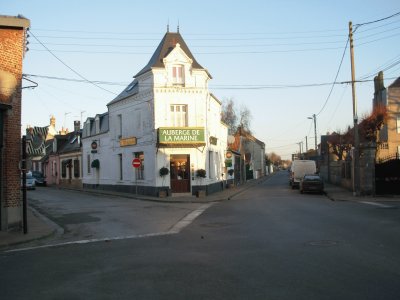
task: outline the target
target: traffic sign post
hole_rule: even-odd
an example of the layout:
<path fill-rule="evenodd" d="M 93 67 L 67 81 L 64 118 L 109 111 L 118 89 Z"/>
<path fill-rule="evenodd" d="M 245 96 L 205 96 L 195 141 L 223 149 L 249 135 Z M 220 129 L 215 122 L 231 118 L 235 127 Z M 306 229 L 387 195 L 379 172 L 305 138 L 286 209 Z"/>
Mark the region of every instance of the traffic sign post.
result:
<path fill-rule="evenodd" d="M 139 169 L 137 168 L 141 167 L 141 160 L 138 158 L 134 158 L 132 161 L 132 165 L 135 169 Z M 137 183 L 138 171 L 136 171 L 135 176 L 135 182 L 136 188 L 135 186 L 136 195 L 136 197 L 138 193 L 137 192 Z"/>

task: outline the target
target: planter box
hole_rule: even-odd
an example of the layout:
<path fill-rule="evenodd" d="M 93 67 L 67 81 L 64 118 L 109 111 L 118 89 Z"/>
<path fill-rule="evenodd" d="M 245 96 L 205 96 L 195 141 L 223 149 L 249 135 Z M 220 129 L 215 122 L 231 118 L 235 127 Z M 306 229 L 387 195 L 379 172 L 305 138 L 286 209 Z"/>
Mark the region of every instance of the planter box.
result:
<path fill-rule="evenodd" d="M 159 198 L 166 198 L 167 196 L 167 191 L 163 190 L 159 191 L 158 194 Z"/>
<path fill-rule="evenodd" d="M 206 195 L 206 191 L 204 190 L 199 190 L 198 192 L 197 190 L 196 196 L 199 198 L 205 197 Z"/>

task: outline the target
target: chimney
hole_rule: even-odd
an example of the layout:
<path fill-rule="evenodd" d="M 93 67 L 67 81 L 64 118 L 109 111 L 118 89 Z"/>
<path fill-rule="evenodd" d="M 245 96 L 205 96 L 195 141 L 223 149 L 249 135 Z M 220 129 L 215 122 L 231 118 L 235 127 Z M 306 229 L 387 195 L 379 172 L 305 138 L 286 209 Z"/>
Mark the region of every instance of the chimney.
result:
<path fill-rule="evenodd" d="M 74 131 L 77 132 L 80 130 L 80 121 L 74 121 Z"/>

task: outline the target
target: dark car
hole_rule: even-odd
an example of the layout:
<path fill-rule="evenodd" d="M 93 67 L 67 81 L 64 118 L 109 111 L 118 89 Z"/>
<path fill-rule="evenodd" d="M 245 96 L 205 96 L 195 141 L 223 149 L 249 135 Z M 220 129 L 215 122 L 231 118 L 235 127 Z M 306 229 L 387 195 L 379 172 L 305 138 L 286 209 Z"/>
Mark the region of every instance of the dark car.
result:
<path fill-rule="evenodd" d="M 305 174 L 303 178 L 300 183 L 300 193 L 309 192 L 320 193 L 324 193 L 324 185 L 323 181 L 319 175 L 313 174 Z"/>
<path fill-rule="evenodd" d="M 34 178 L 37 186 L 46 186 L 47 184 L 45 177 L 42 172 L 38 171 L 32 171 L 32 175 Z"/>

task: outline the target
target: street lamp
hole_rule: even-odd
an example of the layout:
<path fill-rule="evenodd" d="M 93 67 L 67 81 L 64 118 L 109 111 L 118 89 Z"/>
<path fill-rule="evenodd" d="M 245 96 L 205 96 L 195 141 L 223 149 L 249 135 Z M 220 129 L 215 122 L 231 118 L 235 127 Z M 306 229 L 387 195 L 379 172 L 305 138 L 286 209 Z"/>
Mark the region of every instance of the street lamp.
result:
<path fill-rule="evenodd" d="M 315 143 L 315 151 L 317 151 L 317 137 L 316 122 L 316 116 L 314 113 L 312 117 L 308 117 L 308 119 L 312 119 L 314 122 L 314 127 Z"/>

